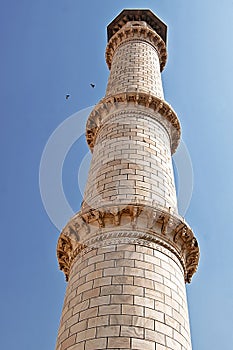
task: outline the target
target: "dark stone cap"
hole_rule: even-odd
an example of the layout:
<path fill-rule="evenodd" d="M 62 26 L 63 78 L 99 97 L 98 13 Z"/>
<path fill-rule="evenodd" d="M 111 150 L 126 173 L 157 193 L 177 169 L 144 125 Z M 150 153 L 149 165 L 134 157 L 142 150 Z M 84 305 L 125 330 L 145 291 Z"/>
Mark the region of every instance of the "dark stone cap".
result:
<path fill-rule="evenodd" d="M 156 17 L 152 11 L 148 9 L 125 9 L 107 26 L 107 30 L 108 40 L 109 41 L 111 37 L 127 23 L 127 22 L 132 21 L 145 21 L 162 39 L 166 44 L 167 25 L 161 21 L 158 17 Z"/>

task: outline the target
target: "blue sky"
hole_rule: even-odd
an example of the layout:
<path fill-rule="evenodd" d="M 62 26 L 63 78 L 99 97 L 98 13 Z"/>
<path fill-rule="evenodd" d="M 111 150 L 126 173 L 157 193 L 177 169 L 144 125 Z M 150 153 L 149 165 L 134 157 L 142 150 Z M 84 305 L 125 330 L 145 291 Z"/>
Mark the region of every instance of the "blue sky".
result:
<path fill-rule="evenodd" d="M 233 22 L 233 1 L 227 0 L 217 1 L 203 0 L 123 1 L 103 0 L 99 1 L 57 0 L 23 1 L 10 0 L 1 4 L 0 24 L 1 48 L 0 82 L 1 118 L 1 179 L 0 183 L 1 205 L 1 253 L 0 324 L 1 334 L 0 345 L 2 349 L 37 350 L 49 350 L 54 348 L 65 289 L 64 275 L 58 270 L 56 255 L 56 244 L 59 234 L 44 210 L 39 191 L 39 164 L 44 147 L 49 137 L 61 122 L 74 113 L 96 103 L 104 96 L 108 75 L 108 70 L 105 62 L 106 26 L 123 8 L 149 8 L 168 25 L 168 62 L 163 74 L 165 97 L 178 114 L 182 125 L 182 135 L 191 156 L 194 174 L 194 187 L 192 199 L 186 218 L 198 238 L 201 251 L 201 259 L 198 272 L 187 287 L 193 344 L 193 350 L 220 349 L 229 350 L 233 348 L 233 272 L 233 220 L 232 200 L 233 196 L 233 114 L 232 110 L 233 92 L 233 48 L 232 44 Z M 77 174 L 80 163 L 88 149 L 82 136 L 72 147 L 64 163 L 63 176 L 65 193 L 74 211 L 78 211 L 82 201 L 77 181 Z M 96 82 L 96 89 L 90 89 L 89 82 Z M 65 93 L 71 93 L 71 99 L 65 100 Z"/>

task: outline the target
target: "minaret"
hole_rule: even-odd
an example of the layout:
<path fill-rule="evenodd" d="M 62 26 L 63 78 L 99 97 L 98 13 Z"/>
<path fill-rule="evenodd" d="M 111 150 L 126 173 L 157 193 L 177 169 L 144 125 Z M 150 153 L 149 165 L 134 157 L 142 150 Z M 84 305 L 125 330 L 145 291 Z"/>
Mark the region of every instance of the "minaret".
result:
<path fill-rule="evenodd" d="M 178 145 L 180 137 L 180 125 L 176 113 L 164 99 L 161 74 L 166 62 L 166 25 L 149 10 L 123 10 L 108 26 L 108 42 L 106 50 L 106 59 L 110 74 L 105 97 L 94 108 L 87 121 L 86 135 L 88 144 L 93 154 L 81 210 L 71 219 L 60 235 L 57 252 L 60 267 L 64 272 L 68 282 L 57 342 L 56 350 L 136 349 L 155 350 L 191 350 L 191 344 L 185 282 L 189 282 L 197 268 L 199 257 L 198 244 L 190 227 L 178 213 L 176 195 L 171 157 Z"/>

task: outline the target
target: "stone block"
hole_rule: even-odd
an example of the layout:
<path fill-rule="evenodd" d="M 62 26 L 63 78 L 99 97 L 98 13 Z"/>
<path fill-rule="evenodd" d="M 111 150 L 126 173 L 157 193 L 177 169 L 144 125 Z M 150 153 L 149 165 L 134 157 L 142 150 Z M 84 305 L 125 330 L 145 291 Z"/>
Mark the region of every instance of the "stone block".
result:
<path fill-rule="evenodd" d="M 150 319 L 146 317 L 133 316 L 132 320 L 132 324 L 135 326 L 140 327 L 144 329 L 147 328 L 153 330 L 154 330 L 154 320 Z"/>
<path fill-rule="evenodd" d="M 61 346 L 61 350 L 64 350 L 68 348 L 74 344 L 75 342 L 76 336 L 75 334 L 69 337 L 63 342 L 62 342 Z"/>
<path fill-rule="evenodd" d="M 141 349 L 148 350 L 153 350 L 157 349 L 154 347 L 156 346 L 154 341 L 151 341 L 139 339 L 134 339 L 133 337 L 132 342 L 132 348 L 135 350 L 143 350 Z"/>
<path fill-rule="evenodd" d="M 90 307 L 93 307 L 101 305 L 108 305 L 110 302 L 110 295 L 106 295 L 108 296 L 101 296 L 93 298 L 90 301 Z"/>
<path fill-rule="evenodd" d="M 144 307 L 140 306 L 132 305 L 123 304 L 125 305 L 122 305 L 122 314 L 131 315 L 143 316 L 144 312 Z"/>
<path fill-rule="evenodd" d="M 88 291 L 82 293 L 82 298 L 83 302 L 85 300 L 94 298 L 99 296 L 100 294 L 100 288 L 95 288 L 93 289 L 92 289 Z"/>
<path fill-rule="evenodd" d="M 133 317 L 129 315 L 110 315 L 110 324 L 113 325 L 125 325 L 129 326 L 129 325 L 133 324 L 132 321 Z"/>
<path fill-rule="evenodd" d="M 98 307 L 92 307 L 94 308 L 90 308 L 84 311 L 81 311 L 80 314 L 79 319 L 80 321 L 85 319 L 92 318 L 96 316 L 97 316 L 98 312 Z"/>
<path fill-rule="evenodd" d="M 111 303 L 116 304 L 133 304 L 133 298 L 135 298 L 131 295 L 111 295 Z"/>
<path fill-rule="evenodd" d="M 136 285 L 123 285 L 123 293 L 126 294 L 132 295 L 143 296 L 144 294 L 144 287 L 134 286 Z"/>
<path fill-rule="evenodd" d="M 78 333 L 87 329 L 87 320 L 83 320 L 83 321 L 78 322 L 72 326 L 70 328 L 70 335 Z"/>
<path fill-rule="evenodd" d="M 144 328 L 142 328 L 134 326 L 121 326 L 120 336 L 125 337 L 144 338 Z"/>
<path fill-rule="evenodd" d="M 120 314 L 121 312 L 121 305 L 109 305 L 105 306 L 99 306 L 99 310 L 98 315 L 107 315 Z"/>
<path fill-rule="evenodd" d="M 156 342 L 156 346 L 157 344 L 158 343 L 164 345 L 166 345 L 165 336 L 165 335 L 156 331 L 146 329 L 145 332 L 145 339 L 146 339 Z"/>
<path fill-rule="evenodd" d="M 108 340 L 108 349 L 120 349 L 118 348 L 130 349 L 130 338 L 118 337 L 109 337 Z"/>
<path fill-rule="evenodd" d="M 89 339 L 95 338 L 96 334 L 96 328 L 91 328 L 83 331 L 81 331 L 76 334 L 76 343 L 83 341 L 85 341 Z"/>
<path fill-rule="evenodd" d="M 94 288 L 98 287 L 111 285 L 111 283 L 112 277 L 110 276 L 108 277 L 104 277 L 95 279 L 94 282 L 93 286 Z"/>
<path fill-rule="evenodd" d="M 122 294 L 122 285 L 111 285 L 107 286 L 101 287 L 101 293 L 99 294 L 103 295 Z"/>
<path fill-rule="evenodd" d="M 112 326 L 107 325 L 109 326 L 102 326 L 97 328 L 97 338 L 102 337 L 119 337 L 120 335 L 120 326 L 116 325 Z"/>
<path fill-rule="evenodd" d="M 112 280 L 112 284 L 119 284 L 126 285 L 124 284 L 128 285 L 126 284 L 132 285 L 134 280 L 135 279 L 131 276 L 113 276 Z"/>
<path fill-rule="evenodd" d="M 109 324 L 109 316 L 107 315 L 103 316 L 98 316 L 88 319 L 88 328 L 93 328 L 94 326 L 94 328 L 98 326 L 105 326 Z"/>
<path fill-rule="evenodd" d="M 99 339 L 88 340 L 86 341 L 85 346 L 85 350 L 93 350 L 106 349 L 107 339 L 108 338 L 97 338 Z M 74 350 L 78 349 L 76 350 L 82 350 L 77 348 L 75 349 Z"/>

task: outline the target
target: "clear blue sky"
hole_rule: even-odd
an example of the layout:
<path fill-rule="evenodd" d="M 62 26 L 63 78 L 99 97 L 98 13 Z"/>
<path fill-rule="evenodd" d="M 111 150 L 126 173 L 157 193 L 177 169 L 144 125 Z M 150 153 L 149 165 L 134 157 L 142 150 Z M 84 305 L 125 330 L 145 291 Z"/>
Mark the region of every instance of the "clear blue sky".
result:
<path fill-rule="evenodd" d="M 1 3 L 0 23 L 1 49 L 0 81 L 1 119 L 1 179 L 0 184 L 1 206 L 1 268 L 0 309 L 1 349 L 14 350 L 50 350 L 54 348 L 65 289 L 64 275 L 58 270 L 56 256 L 56 244 L 59 233 L 50 221 L 42 205 L 38 183 L 40 158 L 44 147 L 50 135 L 61 122 L 80 109 L 93 105 L 104 95 L 108 74 L 104 56 L 106 43 L 106 25 L 124 8 L 149 8 L 168 24 L 168 47 L 169 59 L 163 75 L 165 97 L 179 115 L 183 131 L 182 135 L 191 155 L 194 173 L 194 191 L 186 219 L 194 230 L 201 248 L 201 259 L 198 272 L 187 287 L 193 344 L 193 350 L 231 350 L 233 346 L 233 219 L 232 199 L 233 195 L 233 114 L 232 110 L 233 92 L 233 47 L 232 43 L 233 25 L 233 1 L 227 0 L 217 1 L 205 0 L 122 1 L 104 0 L 99 1 L 59 0 L 22 1 L 10 0 Z M 80 162 L 87 149 L 83 138 L 72 147 L 64 165 L 64 188 L 68 199 L 75 211 L 79 210 L 81 198 L 77 183 L 77 170 Z M 96 89 L 90 89 L 89 82 L 96 82 Z M 65 93 L 71 93 L 71 98 L 66 102 Z"/>

